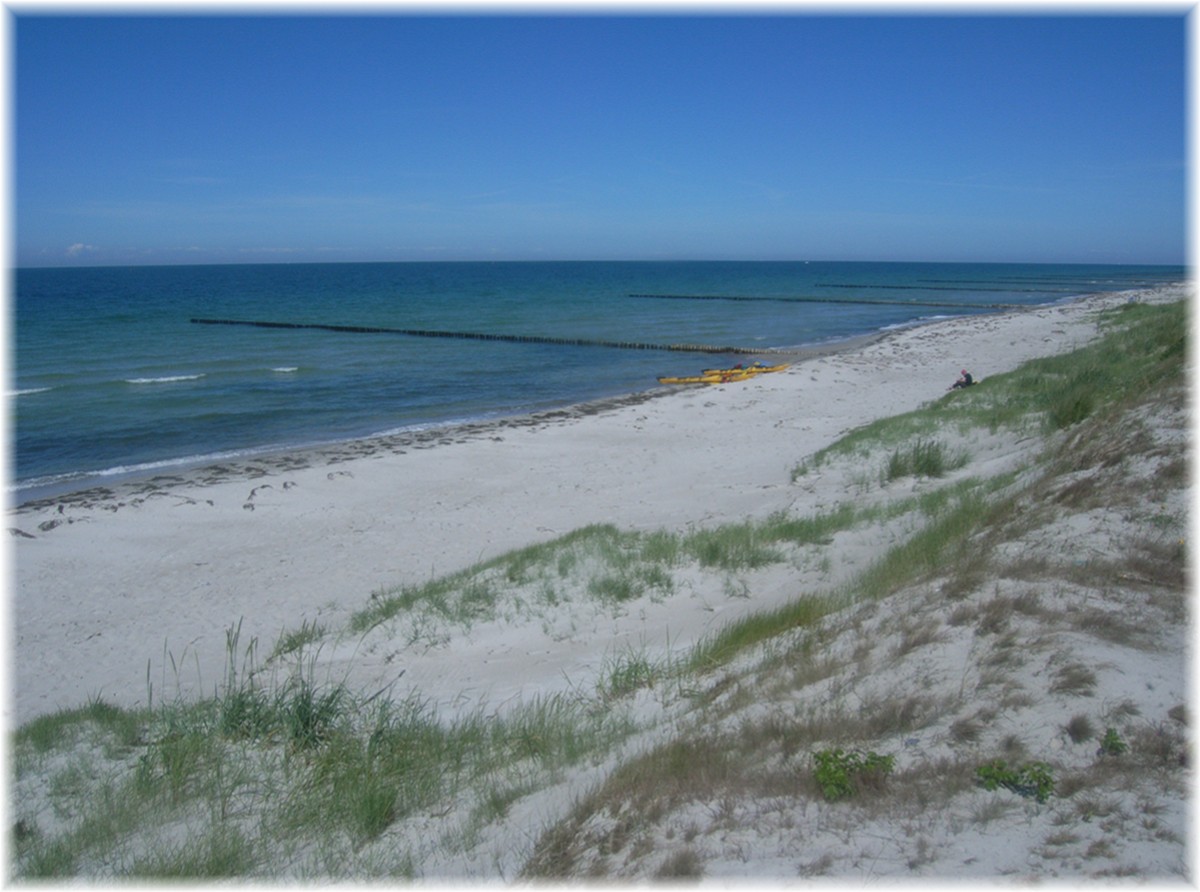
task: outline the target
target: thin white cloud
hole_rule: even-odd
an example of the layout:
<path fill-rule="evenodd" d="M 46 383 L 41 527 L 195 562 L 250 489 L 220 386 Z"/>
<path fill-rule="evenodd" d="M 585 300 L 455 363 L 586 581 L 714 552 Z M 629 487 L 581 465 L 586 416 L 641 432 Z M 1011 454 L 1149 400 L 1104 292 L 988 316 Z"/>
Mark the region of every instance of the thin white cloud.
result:
<path fill-rule="evenodd" d="M 66 255 L 70 257 L 76 257 L 94 252 L 100 249 L 96 246 L 83 243 L 75 243 L 66 248 Z"/>

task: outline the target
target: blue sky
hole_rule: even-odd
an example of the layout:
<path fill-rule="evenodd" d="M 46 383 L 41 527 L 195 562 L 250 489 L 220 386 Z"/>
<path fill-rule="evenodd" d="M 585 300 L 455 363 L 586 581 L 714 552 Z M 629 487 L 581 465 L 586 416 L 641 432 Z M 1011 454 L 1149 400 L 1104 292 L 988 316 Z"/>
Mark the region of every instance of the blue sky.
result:
<path fill-rule="evenodd" d="M 405 12 L 354 17 L 14 15 L 13 22 L 13 248 L 17 265 L 516 259 L 838 259 L 1178 263 L 1186 260 L 1186 19 L 1183 12 L 1155 15 L 828 15 L 785 9 L 747 17 L 695 12 L 668 16 L 569 13 L 435 16 Z"/>

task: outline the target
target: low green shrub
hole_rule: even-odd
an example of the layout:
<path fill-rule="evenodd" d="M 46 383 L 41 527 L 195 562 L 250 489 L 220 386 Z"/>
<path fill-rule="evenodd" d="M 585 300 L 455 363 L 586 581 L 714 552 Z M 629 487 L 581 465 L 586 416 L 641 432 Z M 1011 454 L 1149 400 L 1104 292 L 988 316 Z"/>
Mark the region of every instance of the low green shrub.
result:
<path fill-rule="evenodd" d="M 815 778 L 827 800 L 836 801 L 852 797 L 865 787 L 878 787 L 884 778 L 891 773 L 894 767 L 894 756 L 856 750 L 848 752 L 836 747 L 836 749 L 818 751 L 813 754 Z"/>
<path fill-rule="evenodd" d="M 993 791 L 1002 787 L 1025 797 L 1033 797 L 1040 803 L 1045 803 L 1054 791 L 1055 783 L 1048 765 L 1042 762 L 1028 762 L 1018 766 L 1008 766 L 1003 759 L 996 759 L 978 766 L 976 770 L 977 781 L 987 790 Z"/>

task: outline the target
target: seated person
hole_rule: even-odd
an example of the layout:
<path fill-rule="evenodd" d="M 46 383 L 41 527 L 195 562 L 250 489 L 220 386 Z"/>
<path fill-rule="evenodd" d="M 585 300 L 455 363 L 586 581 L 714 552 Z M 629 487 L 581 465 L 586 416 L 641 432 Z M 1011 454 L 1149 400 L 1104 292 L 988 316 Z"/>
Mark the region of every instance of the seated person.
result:
<path fill-rule="evenodd" d="M 961 372 L 961 377 L 952 385 L 950 389 L 957 389 L 971 386 L 975 383 L 971 374 L 967 370 L 963 369 Z"/>

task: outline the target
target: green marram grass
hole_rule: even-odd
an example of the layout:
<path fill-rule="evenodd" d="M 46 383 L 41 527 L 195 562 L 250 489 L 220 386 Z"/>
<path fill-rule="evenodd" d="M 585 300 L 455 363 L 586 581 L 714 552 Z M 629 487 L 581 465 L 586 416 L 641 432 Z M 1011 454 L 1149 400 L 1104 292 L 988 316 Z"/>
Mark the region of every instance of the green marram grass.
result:
<path fill-rule="evenodd" d="M 673 593 L 673 572 L 689 563 L 704 569 L 732 573 L 756 569 L 786 560 L 788 548 L 828 542 L 834 533 L 854 526 L 872 516 L 847 502 L 823 514 L 800 518 L 778 512 L 761 521 L 744 521 L 678 534 L 663 530 L 647 532 L 623 531 L 610 524 L 589 525 L 542 544 L 530 546 L 420 585 L 407 585 L 373 594 L 367 607 L 351 616 L 347 629 L 352 634 L 363 634 L 388 621 L 417 616 L 465 627 L 509 613 L 520 613 L 516 602 L 527 603 L 529 587 L 538 593 L 534 600 L 549 608 L 571 598 L 572 584 L 599 604 L 618 605 L 649 597 L 665 597 Z M 286 642 L 301 638 L 306 646 L 314 643 L 302 630 L 282 637 Z"/>
<path fill-rule="evenodd" d="M 951 451 L 941 441 L 919 437 L 915 441 L 896 448 L 889 456 L 882 477 L 884 483 L 907 477 L 924 477 L 939 478 L 966 465 L 970 456 L 963 450 Z"/>
<path fill-rule="evenodd" d="M 105 756 L 106 771 L 81 791 L 60 780 L 61 812 L 70 815 L 69 830 L 48 835 L 18 809 L 14 855 L 15 875 L 28 879 L 78 876 L 150 879 L 169 877 L 273 876 L 281 851 L 323 846 L 348 855 L 398 821 L 443 803 L 486 793 L 493 808 L 496 792 L 549 783 L 563 768 L 606 751 L 629 734 L 633 727 L 617 713 L 591 709 L 577 697 L 543 697 L 498 716 L 479 710 L 445 723 L 427 703 L 415 696 L 400 702 L 359 698 L 340 685 L 317 685 L 302 675 L 262 694 L 264 719 L 230 728 L 224 696 L 132 712 L 101 703 L 31 723 L 17 732 L 18 776 L 82 736 L 99 740 L 116 756 Z M 142 728 L 147 739 L 134 745 L 127 741 L 127 726 Z M 98 775 L 94 766 L 74 774 Z M 56 740 L 45 740 L 50 728 L 56 729 Z"/>
<path fill-rule="evenodd" d="M 929 442 L 941 429 L 964 431 L 977 428 L 991 431 L 1008 430 L 1033 433 L 1052 433 L 1073 426 L 1101 410 L 1119 406 L 1146 393 L 1176 383 L 1184 377 L 1188 312 L 1184 302 L 1161 305 L 1131 302 L 1099 314 L 1100 338 L 1073 351 L 1027 362 L 1014 371 L 991 376 L 971 388 L 950 392 L 914 411 L 870 422 L 821 450 L 793 470 L 793 480 L 837 456 L 871 456 L 882 450 L 911 451 L 918 442 Z"/>

